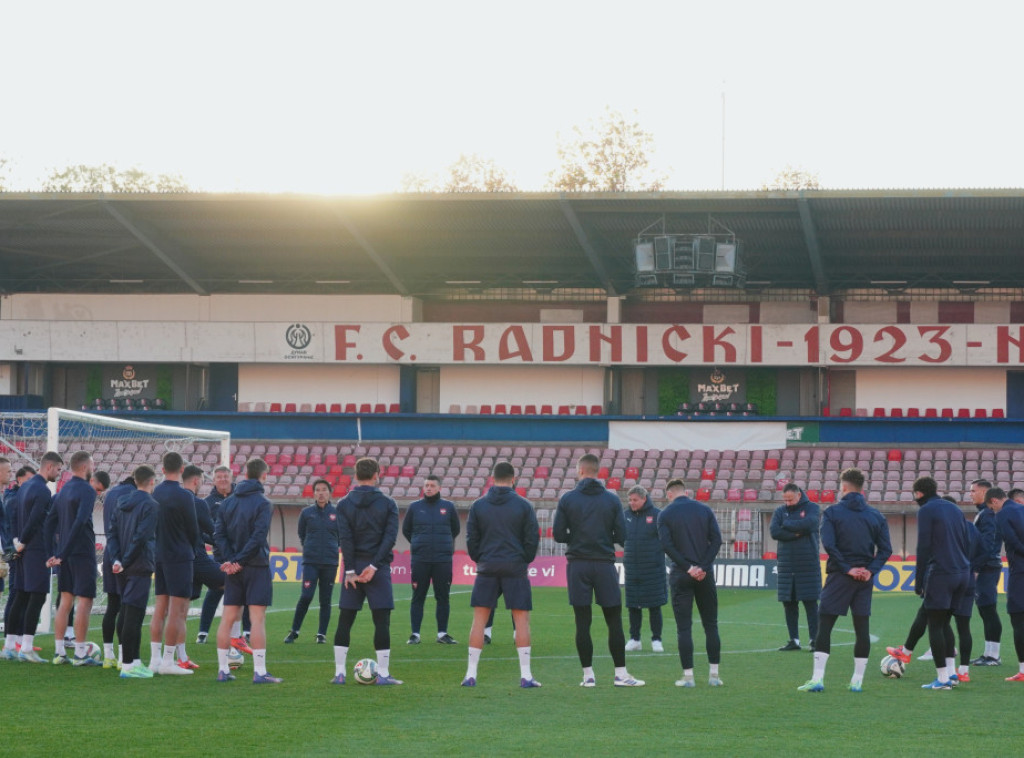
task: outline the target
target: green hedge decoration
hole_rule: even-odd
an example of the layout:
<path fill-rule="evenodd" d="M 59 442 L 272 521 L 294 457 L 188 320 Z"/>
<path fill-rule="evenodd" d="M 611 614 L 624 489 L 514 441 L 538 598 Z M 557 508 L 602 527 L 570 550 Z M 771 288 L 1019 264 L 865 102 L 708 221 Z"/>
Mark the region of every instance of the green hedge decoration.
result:
<path fill-rule="evenodd" d="M 167 365 L 160 365 L 157 370 L 157 380 L 156 397 L 163 400 L 168 409 L 172 408 L 173 390 L 173 372 L 171 367 Z"/>
<path fill-rule="evenodd" d="M 98 398 L 103 398 L 103 385 L 102 370 L 100 366 L 94 365 L 89 368 L 86 380 L 85 392 L 86 396 L 84 402 L 90 405 Z"/>
<path fill-rule="evenodd" d="M 771 416 L 776 415 L 777 407 L 777 392 L 778 374 L 777 370 L 764 368 L 766 369 L 746 369 L 747 389 L 746 395 L 747 402 L 756 404 L 760 415 Z"/>
<path fill-rule="evenodd" d="M 679 404 L 690 401 L 690 377 L 689 370 L 684 368 L 667 367 L 658 370 L 658 401 L 659 415 L 666 416 L 676 414 Z"/>

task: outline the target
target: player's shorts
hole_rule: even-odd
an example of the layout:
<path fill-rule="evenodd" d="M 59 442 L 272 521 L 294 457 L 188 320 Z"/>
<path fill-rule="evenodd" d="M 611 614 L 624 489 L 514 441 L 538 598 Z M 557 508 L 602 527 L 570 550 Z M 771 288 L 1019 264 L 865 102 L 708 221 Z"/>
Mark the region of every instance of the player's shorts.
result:
<path fill-rule="evenodd" d="M 97 587 L 97 570 L 94 556 L 66 556 L 58 568 L 58 592 L 63 593 L 70 593 L 76 597 L 95 598 Z"/>
<path fill-rule="evenodd" d="M 527 564 L 520 562 L 512 563 L 488 563 L 485 570 L 477 574 L 474 583 L 470 603 L 472 607 L 496 608 L 498 597 L 504 596 L 505 609 L 532 611 L 532 590 L 527 571 Z"/>
<path fill-rule="evenodd" d="M 122 604 L 145 609 L 148 603 L 152 579 L 152 574 L 136 575 L 130 575 L 123 573 L 115 575 Z"/>
<path fill-rule="evenodd" d="M 976 581 L 975 594 L 976 604 L 979 608 L 997 604 L 997 589 L 998 583 L 1001 573 L 1001 568 L 998 569 L 986 569 L 979 572 Z"/>
<path fill-rule="evenodd" d="M 622 601 L 617 570 L 613 562 L 575 559 L 567 562 L 567 582 L 569 602 L 572 606 L 590 606 L 595 600 L 600 607 L 613 607 L 622 605 Z"/>
<path fill-rule="evenodd" d="M 224 588 L 226 576 L 215 561 L 207 556 L 193 560 L 193 580 L 191 600 L 198 599 L 202 594 L 202 587 L 220 591 Z"/>
<path fill-rule="evenodd" d="M 922 607 L 928 610 L 954 610 L 960 607 L 964 597 L 967 593 L 969 584 L 966 571 L 961 574 L 944 574 L 930 571 L 926 581 Z"/>
<path fill-rule="evenodd" d="M 872 591 L 874 584 L 872 579 L 866 582 L 856 580 L 844 573 L 832 573 L 827 575 L 820 599 L 819 614 L 824 615 L 846 616 L 849 611 L 856 616 L 871 616 Z"/>
<path fill-rule="evenodd" d="M 385 564 L 378 569 L 371 580 L 365 583 L 356 583 L 355 587 L 349 587 L 342 582 L 339 604 L 340 609 L 360 611 L 365 598 L 371 610 L 394 608 L 394 602 L 390 568 L 390 564 Z M 356 575 L 360 574 L 371 562 L 356 560 L 355 565 L 355 571 Z"/>
<path fill-rule="evenodd" d="M 973 574 L 969 575 L 970 580 L 966 590 L 958 606 L 954 607 L 953 611 L 953 615 L 968 618 L 972 617 L 975 604 L 975 597 L 976 587 L 973 580 Z"/>
<path fill-rule="evenodd" d="M 23 584 L 19 589 L 28 593 L 49 593 L 51 572 L 50 568 L 46 566 L 47 557 L 43 551 L 30 550 L 26 548 L 18 560 L 20 580 Z"/>
<path fill-rule="evenodd" d="M 21 562 L 21 558 L 9 562 L 9 568 L 8 583 L 10 592 L 23 591 L 23 585 L 21 578 L 22 572 L 20 568 Z"/>
<path fill-rule="evenodd" d="M 117 577 L 112 570 L 112 565 L 105 554 L 102 563 L 102 583 L 103 591 L 107 594 L 120 594 L 119 586 Z"/>
<path fill-rule="evenodd" d="M 193 587 L 193 561 L 185 561 L 184 562 L 156 563 L 155 578 L 155 589 L 156 595 L 165 595 L 182 598 L 191 599 Z"/>
<path fill-rule="evenodd" d="M 1014 574 L 1012 571 L 1008 573 L 1006 581 L 1006 609 L 1008 614 L 1011 614 L 1024 612 L 1024 573 L 1018 573 Z"/>
<path fill-rule="evenodd" d="M 244 566 L 240 572 L 232 575 L 225 575 L 224 582 L 224 606 L 230 606 L 272 606 L 272 576 L 269 566 Z"/>

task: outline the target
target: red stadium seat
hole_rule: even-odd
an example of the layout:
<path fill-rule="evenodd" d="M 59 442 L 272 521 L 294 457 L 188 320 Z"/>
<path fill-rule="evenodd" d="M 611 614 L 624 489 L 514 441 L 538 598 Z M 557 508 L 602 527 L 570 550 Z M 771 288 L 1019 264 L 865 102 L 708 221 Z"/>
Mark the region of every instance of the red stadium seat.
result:
<path fill-rule="evenodd" d="M 332 495 L 335 499 L 343 497 L 348 494 L 348 485 L 339 483 L 334 486 L 332 491 Z"/>
<path fill-rule="evenodd" d="M 534 477 L 537 479 L 545 479 L 549 478 L 550 474 L 550 470 L 548 466 L 538 466 L 535 470 Z"/>
<path fill-rule="evenodd" d="M 925 408 L 924 418 L 938 418 L 938 413 L 935 408 Z"/>
<path fill-rule="evenodd" d="M 840 409 L 840 417 L 852 417 L 853 413 L 851 408 L 844 408 L 846 407 Z"/>
<path fill-rule="evenodd" d="M 765 458 L 764 469 L 767 471 L 779 470 L 779 460 L 775 458 Z"/>
<path fill-rule="evenodd" d="M 570 415 L 570 409 L 568 405 L 559 405 L 557 413 L 559 415 Z"/>
<path fill-rule="evenodd" d="M 891 408 L 889 416 L 895 418 L 899 418 L 903 417 L 903 410 L 900 408 Z"/>
<path fill-rule="evenodd" d="M 407 477 L 411 478 L 416 476 L 416 468 L 411 465 L 406 465 L 401 467 L 401 477 Z"/>
<path fill-rule="evenodd" d="M 537 405 L 532 404 L 528 404 L 523 407 L 523 415 L 538 415 Z"/>
<path fill-rule="evenodd" d="M 269 409 L 270 413 L 278 413 L 282 412 L 282 403 L 271 403 Z"/>
<path fill-rule="evenodd" d="M 833 490 L 821 490 L 819 502 L 823 504 L 828 504 L 835 503 L 836 499 L 836 492 Z"/>
<path fill-rule="evenodd" d="M 748 549 L 748 541 L 735 541 L 733 547 L 734 551 L 740 553 L 746 553 Z"/>
<path fill-rule="evenodd" d="M 625 478 L 627 479 L 638 480 L 640 477 L 640 473 L 639 468 L 635 467 L 629 467 L 625 469 Z"/>
<path fill-rule="evenodd" d="M 373 408 L 373 414 L 383 414 L 387 412 L 387 408 L 386 404 L 382 403 L 376 403 Z"/>
<path fill-rule="evenodd" d="M 285 554 L 286 553 L 297 553 L 301 552 L 301 549 L 297 547 L 288 547 L 284 549 Z"/>
<path fill-rule="evenodd" d="M 871 416 L 876 417 L 884 417 L 886 414 L 885 409 L 880 407 L 875 407 Z"/>
<path fill-rule="evenodd" d="M 818 503 L 820 499 L 820 491 L 816 489 L 809 489 L 805 491 L 808 498 L 811 502 Z"/>
<path fill-rule="evenodd" d="M 588 415 L 587 408 L 585 405 L 577 405 L 575 409 L 575 415 L 579 416 L 584 415 L 582 416 Z"/>
<path fill-rule="evenodd" d="M 776 560 L 778 556 L 776 552 L 769 551 L 762 554 L 762 560 Z"/>
<path fill-rule="evenodd" d="M 360 404 L 358 413 L 362 414 L 370 414 L 372 411 L 372 405 L 368 403 Z"/>
<path fill-rule="evenodd" d="M 952 408 L 943 408 L 941 411 L 940 416 L 944 418 L 954 418 L 954 412 Z"/>
<path fill-rule="evenodd" d="M 710 488 L 698 488 L 695 499 L 702 502 L 706 502 L 710 500 L 711 492 Z"/>
<path fill-rule="evenodd" d="M 920 414 L 920 409 L 916 408 L 908 408 L 907 411 L 907 417 L 916 418 L 920 417 L 921 413 Z"/>
<path fill-rule="evenodd" d="M 491 415 L 493 411 L 492 410 L 492 406 L 488 404 L 481 404 L 479 412 L 482 415 Z"/>
<path fill-rule="evenodd" d="M 831 415 L 831 411 L 830 407 L 826 406 L 822 408 L 821 416 L 826 417 L 830 417 Z"/>
<path fill-rule="evenodd" d="M 527 488 L 522 486 L 518 486 L 514 489 L 518 495 L 525 498 L 527 495 Z"/>
<path fill-rule="evenodd" d="M 393 403 L 388 406 L 388 414 L 396 414 L 401 412 L 401 408 L 399 403 Z"/>
<path fill-rule="evenodd" d="M 553 415 L 553 405 L 541 405 L 540 410 L 540 415 Z"/>
<path fill-rule="evenodd" d="M 314 413 L 327 413 L 327 405 L 324 403 L 316 403 L 314 409 Z"/>
<path fill-rule="evenodd" d="M 502 403 L 503 404 L 494 404 L 494 415 L 508 415 L 507 405 Z"/>
<path fill-rule="evenodd" d="M 891 462 L 897 462 L 902 461 L 902 452 L 897 449 L 890 449 L 887 454 L 887 460 Z"/>
<path fill-rule="evenodd" d="M 992 409 L 991 417 L 994 418 L 1001 418 L 999 419 L 1005 418 L 1005 414 L 1004 409 L 1000 408 Z"/>
<path fill-rule="evenodd" d="M 707 467 L 702 470 L 701 479 L 714 479 L 715 477 L 716 469 L 709 467 Z"/>
<path fill-rule="evenodd" d="M 343 411 L 347 414 L 354 414 L 358 412 L 358 408 L 357 404 L 353 403 L 346 403 Z"/>
<path fill-rule="evenodd" d="M 512 404 L 509 408 L 509 415 L 523 415 L 523 409 L 521 405 Z"/>
<path fill-rule="evenodd" d="M 332 403 L 329 408 L 329 413 L 333 414 L 342 412 L 342 405 L 339 403 Z"/>
<path fill-rule="evenodd" d="M 284 406 L 284 412 L 289 413 L 297 413 L 297 407 L 296 403 L 286 403 Z"/>
<path fill-rule="evenodd" d="M 894 562 L 900 562 L 904 560 L 902 556 L 898 554 L 892 554 L 889 558 L 888 560 Z"/>
<path fill-rule="evenodd" d="M 602 405 L 592 405 L 590 408 L 590 415 L 603 415 L 604 410 Z"/>
<path fill-rule="evenodd" d="M 903 560 L 906 562 L 916 562 L 917 558 L 916 554 L 909 554 L 905 556 L 904 556 Z"/>
<path fill-rule="evenodd" d="M 397 477 L 401 475 L 401 467 L 395 464 L 391 464 L 386 468 L 385 472 L 385 476 L 393 477 Z"/>
<path fill-rule="evenodd" d="M 957 410 L 956 418 L 970 418 L 971 416 L 970 409 L 965 408 L 961 408 Z"/>
<path fill-rule="evenodd" d="M 618 477 L 610 477 L 606 483 L 606 489 L 618 491 L 622 488 L 622 480 Z"/>
<path fill-rule="evenodd" d="M 986 409 L 979 408 L 975 409 L 974 416 L 976 418 L 987 418 L 988 415 Z"/>
<path fill-rule="evenodd" d="M 608 467 L 600 467 L 598 474 L 598 478 L 603 480 L 607 480 L 610 475 L 610 471 Z"/>
<path fill-rule="evenodd" d="M 346 454 L 341 461 L 341 465 L 347 468 L 354 467 L 358 459 L 358 457 L 354 454 Z"/>

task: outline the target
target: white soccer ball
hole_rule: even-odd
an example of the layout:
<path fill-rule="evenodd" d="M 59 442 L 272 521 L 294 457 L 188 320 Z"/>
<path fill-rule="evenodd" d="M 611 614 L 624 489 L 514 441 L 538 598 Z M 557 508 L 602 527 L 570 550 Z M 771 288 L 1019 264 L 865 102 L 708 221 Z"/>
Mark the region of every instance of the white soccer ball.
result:
<path fill-rule="evenodd" d="M 103 651 L 101 645 L 91 641 L 86 643 L 87 645 L 87 650 L 86 654 L 87 656 L 97 660 L 101 660 L 103 656 Z"/>
<path fill-rule="evenodd" d="M 901 678 L 905 672 L 905 666 L 903 662 L 891 655 L 887 655 L 880 661 L 880 671 L 884 677 L 896 679 Z"/>
<path fill-rule="evenodd" d="M 228 653 L 228 662 L 230 670 L 238 670 L 244 663 L 245 658 L 243 654 L 235 649 L 231 648 Z"/>
<path fill-rule="evenodd" d="M 377 676 L 377 665 L 375 660 L 367 658 L 358 661 L 355 665 L 353 671 L 353 677 L 356 683 L 363 684 L 371 684 L 375 683 Z"/>

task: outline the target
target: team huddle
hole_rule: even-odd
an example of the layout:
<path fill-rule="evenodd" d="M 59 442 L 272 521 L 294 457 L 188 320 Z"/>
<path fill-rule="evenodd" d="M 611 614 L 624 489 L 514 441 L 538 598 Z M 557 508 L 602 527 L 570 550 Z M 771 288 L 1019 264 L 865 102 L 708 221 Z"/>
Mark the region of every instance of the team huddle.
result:
<path fill-rule="evenodd" d="M 71 477 L 54 497 L 47 486 L 59 478 L 65 461 L 54 451 L 44 454 L 38 472 L 25 466 L 4 495 L 0 537 L 10 568 L 2 658 L 44 664 L 34 639 L 55 568 L 60 598 L 54 622 L 55 664 L 118 669 L 123 679 L 192 674 L 199 668 L 186 654 L 187 609 L 206 590 L 197 643 L 206 642 L 215 611 L 223 597 L 223 613 L 217 633 L 218 682 L 233 682 L 243 652 L 252 655 L 255 684 L 281 683 L 267 671 L 265 614 L 273 596 L 268 541 L 273 507 L 263 492 L 269 466 L 259 457 L 246 462 L 245 479 L 232 488 L 230 468 L 218 467 L 210 496 L 197 497 L 204 473 L 172 451 L 162 458 L 162 482 L 147 464 L 108 491 L 102 505 L 106 540 L 101 576 L 108 603 L 103 620 L 102 658 L 87 639 L 89 617 L 98 587 L 92 514 L 97 495 L 91 455 L 83 451 L 70 456 Z M 643 610 L 648 608 L 653 650 L 663 651 L 661 610 L 670 592 L 682 674 L 676 686 L 694 688 L 693 605 L 705 631 L 709 686 L 721 686 L 717 594 L 713 566 L 723 541 L 712 509 L 688 497 L 682 479 L 667 482 L 668 506 L 659 511 L 641 486 L 629 490 L 627 508 L 598 478 L 599 458 L 586 454 L 578 460 L 578 485 L 559 499 L 551 536 L 566 547 L 568 600 L 573 609 L 582 687 L 597 687 L 591 629 L 594 602 L 602 609 L 616 688 L 645 685 L 627 671 L 625 652 L 639 649 Z M 302 589 L 286 644 L 294 643 L 318 587 L 320 606 L 317 643 L 326 644 L 339 553 L 344 570 L 334 642 L 335 685 L 345 685 L 352 628 L 365 600 L 371 611 L 376 659 L 356 663 L 355 675 L 379 685 L 402 685 L 391 673 L 391 614 L 395 607 L 390 568 L 399 528 L 411 543 L 413 588 L 410 644 L 420 644 L 425 598 L 432 585 L 436 601 L 437 643 L 457 644 L 448 631 L 454 546 L 461 527 L 455 504 L 441 497 L 439 479 L 429 476 L 421 499 L 410 504 L 400 527 L 397 503 L 378 489 L 379 464 L 366 457 L 355 464 L 355 487 L 333 505 L 328 481 L 314 483 L 314 503 L 301 512 L 298 529 L 303 549 Z M 1007 601 L 1021 671 L 1007 680 L 1024 682 L 1024 507 L 983 479 L 970 490 L 979 513 L 972 524 L 953 502 L 938 497 L 935 479 L 921 476 L 912 486 L 919 506 L 916 588 L 923 601 L 905 644 L 887 651 L 902 667 L 927 629 L 937 679 L 925 689 L 949 689 L 969 679 L 969 665 L 999 665 L 1001 626 L 995 607 L 1003 544 L 1010 564 Z M 812 678 L 798 690 L 821 693 L 837 617 L 852 614 L 855 638 L 851 691 L 861 692 L 870 648 L 869 621 L 874 578 L 892 553 L 886 520 L 863 498 L 864 474 L 849 468 L 840 475 L 841 500 L 823 513 L 794 485 L 787 485 L 769 528 L 778 545 L 779 599 L 783 602 L 790 639 L 780 650 L 799 650 L 799 603 L 805 606 L 814 659 Z M 499 598 L 512 615 L 522 689 L 540 688 L 531 666 L 529 565 L 536 557 L 540 534 L 534 506 L 515 491 L 516 470 L 509 462 L 497 462 L 488 491 L 471 505 L 466 523 L 466 550 L 476 565 L 465 687 L 475 687 Z M 985 624 L 985 654 L 973 661 L 969 621 L 975 601 Z M 630 641 L 624 634 L 616 545 L 623 545 Z M 148 663 L 142 662 L 142 629 L 152 588 L 155 592 Z M 0 489 L 11 483 L 11 462 L 0 457 Z M 73 614 L 74 648 L 69 655 L 64 638 Z M 820 581 L 819 546 L 828 556 L 824 586 Z M 956 619 L 962 662 L 958 669 L 952 619 Z"/>

